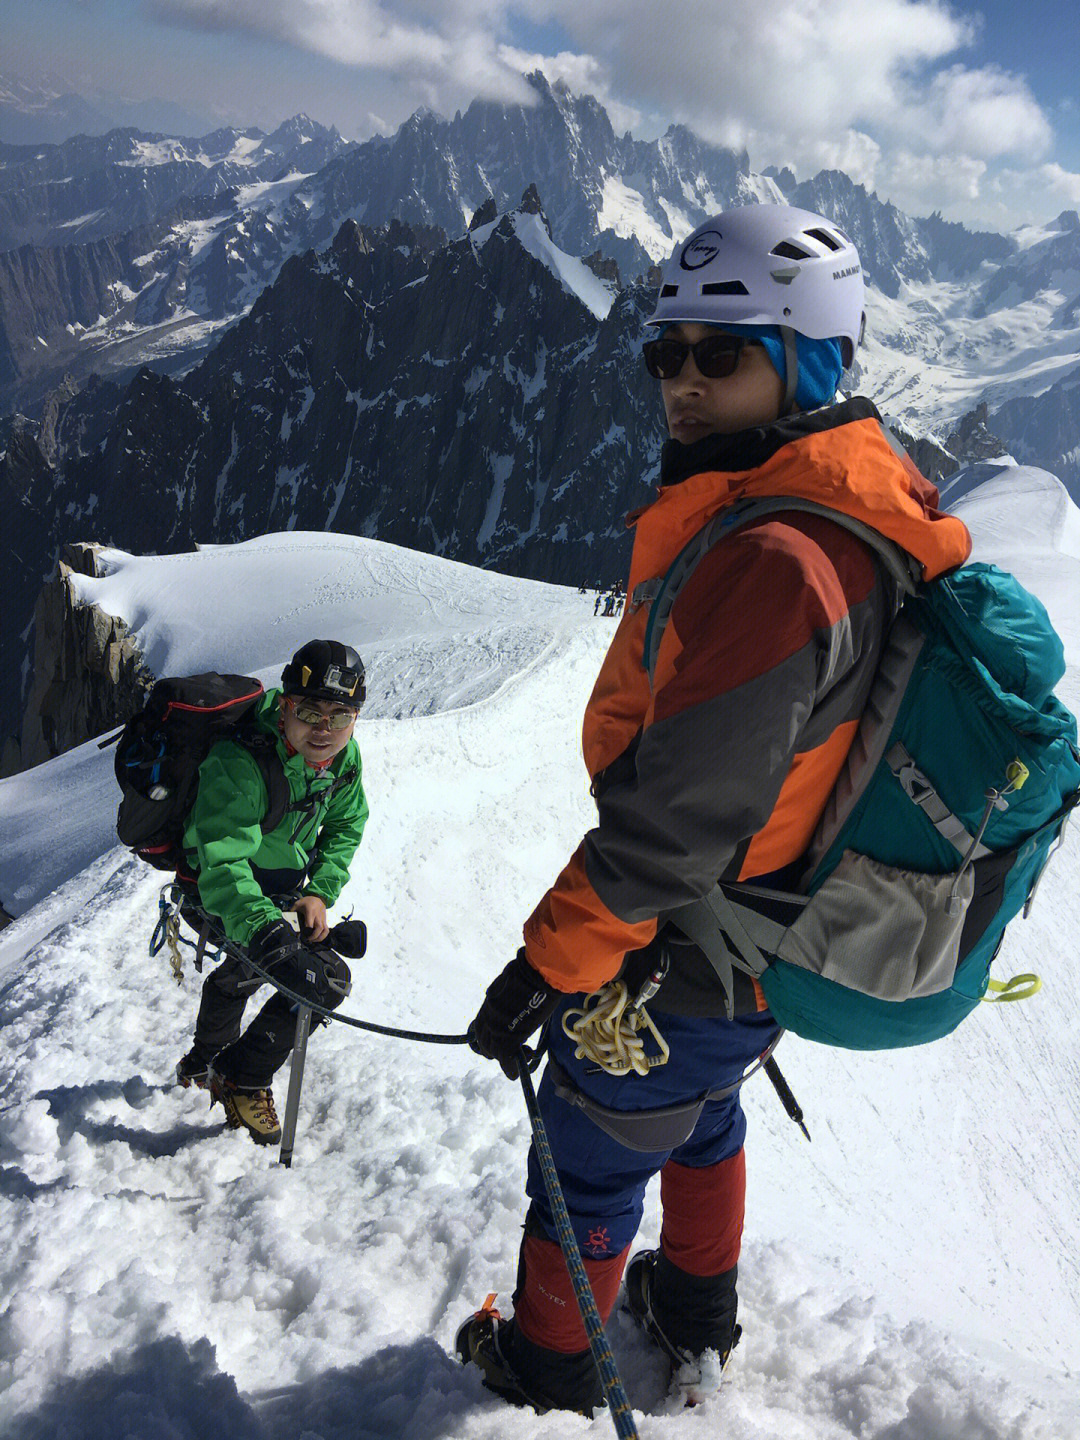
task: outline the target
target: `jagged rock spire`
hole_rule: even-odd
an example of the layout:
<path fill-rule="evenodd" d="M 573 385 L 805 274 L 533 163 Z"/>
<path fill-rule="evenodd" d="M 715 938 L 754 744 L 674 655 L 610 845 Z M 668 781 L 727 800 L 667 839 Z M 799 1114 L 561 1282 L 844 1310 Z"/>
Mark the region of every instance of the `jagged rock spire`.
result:
<path fill-rule="evenodd" d="M 549 237 L 552 237 L 552 229 L 544 211 L 543 205 L 535 182 L 532 182 L 524 192 L 518 208 L 520 212 L 528 214 L 535 214 L 539 216 Z"/>

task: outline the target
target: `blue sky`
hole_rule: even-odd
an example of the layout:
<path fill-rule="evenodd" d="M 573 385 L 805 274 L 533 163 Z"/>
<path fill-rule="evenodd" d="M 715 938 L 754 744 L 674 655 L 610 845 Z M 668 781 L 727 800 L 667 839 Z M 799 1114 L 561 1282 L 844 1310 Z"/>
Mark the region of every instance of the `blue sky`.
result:
<path fill-rule="evenodd" d="M 297 0 L 0 0 L 5 46 L 0 68 L 27 81 L 48 75 L 83 94 L 110 92 L 135 100 L 158 98 L 176 102 L 207 122 L 272 126 L 298 109 L 356 139 L 394 128 L 421 103 L 450 115 L 476 95 L 521 99 L 520 70 L 534 65 L 605 101 L 618 128 L 653 135 L 677 119 L 715 142 L 746 145 L 753 165 L 789 164 L 801 178 L 835 165 L 913 214 L 939 209 L 948 217 L 1004 230 L 1080 206 L 1080 7 L 1075 0 L 1012 0 L 946 5 L 937 0 L 690 0 Z"/>

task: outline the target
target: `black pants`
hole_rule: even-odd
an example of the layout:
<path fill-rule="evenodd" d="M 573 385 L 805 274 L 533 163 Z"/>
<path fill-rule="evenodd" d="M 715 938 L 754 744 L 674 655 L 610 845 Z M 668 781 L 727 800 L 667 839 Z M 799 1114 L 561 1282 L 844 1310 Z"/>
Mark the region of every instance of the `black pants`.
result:
<path fill-rule="evenodd" d="M 245 964 L 242 952 L 234 951 L 204 981 L 195 1034 L 195 1048 L 204 1059 L 213 1061 L 215 1071 L 245 1090 L 266 1088 L 293 1048 L 296 1028 L 296 1005 L 276 990 L 241 1035 L 243 1014 L 249 998 L 266 983 Z M 273 976 L 292 991 L 330 1010 L 339 1007 L 348 989 L 350 970 L 344 960 L 326 946 L 305 947 L 297 957 L 275 965 Z"/>

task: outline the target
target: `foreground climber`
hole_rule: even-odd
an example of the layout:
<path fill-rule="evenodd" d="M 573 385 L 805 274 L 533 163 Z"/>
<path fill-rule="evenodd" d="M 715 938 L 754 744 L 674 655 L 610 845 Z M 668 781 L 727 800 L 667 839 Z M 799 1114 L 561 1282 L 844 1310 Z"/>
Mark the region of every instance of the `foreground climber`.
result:
<path fill-rule="evenodd" d="M 937 511 L 937 493 L 899 453 L 866 399 L 832 403 L 842 372 L 853 360 L 863 329 L 863 282 L 857 249 L 832 221 L 786 206 L 751 206 L 714 216 L 679 246 L 664 270 L 644 363 L 660 383 L 670 438 L 663 451 L 659 497 L 637 514 L 625 610 L 586 709 L 582 747 L 598 809 L 598 820 L 524 927 L 524 946 L 491 985 L 470 1030 L 472 1047 L 517 1077 L 521 1045 L 546 1022 L 550 1054 L 538 1100 L 598 1308 L 605 1321 L 614 1306 L 650 1179 L 659 1171 L 663 1217 L 659 1248 L 636 1255 L 626 1271 L 625 1305 L 669 1359 L 674 1387 L 691 1403 L 713 1392 L 737 1338 L 737 1278 L 745 1203 L 744 1118 L 737 1086 L 745 1069 L 779 1033 L 756 981 L 735 971 L 726 989 L 707 959 L 668 916 L 707 893 L 721 876 L 778 885 L 791 882 L 854 736 L 898 595 L 864 543 L 830 519 L 795 511 L 760 517 L 712 548 L 677 594 L 656 658 L 653 685 L 643 658 L 651 587 L 697 531 L 736 499 L 783 495 L 819 501 L 866 522 L 919 560 L 928 579 L 964 561 L 971 545 L 962 523 Z M 487 1384 L 513 1402 L 589 1413 L 603 1398 L 534 1153 L 529 1155 L 528 1208 L 511 1319 L 485 1306 L 458 1331 L 458 1353 L 481 1366 Z M 647 1008 L 670 1055 L 645 1073 L 608 1074 L 563 1029 L 581 1017 L 582 998 L 620 977 L 634 998 L 650 975 L 665 977 Z"/>
<path fill-rule="evenodd" d="M 270 1082 L 293 1048 L 296 1025 L 295 1006 L 276 991 L 241 1035 L 243 1013 L 249 997 L 265 982 L 244 962 L 248 956 L 287 987 L 329 1010 L 339 1005 L 349 989 L 349 968 L 325 942 L 330 932 L 326 913 L 342 891 L 368 815 L 353 727 L 365 695 L 364 667 L 355 649 L 339 642 L 319 640 L 303 645 L 283 671 L 281 689 L 266 692 L 247 734 L 217 741 L 200 767 L 198 790 L 184 838 L 190 873 L 178 876 L 190 896 L 182 913 L 196 930 L 208 924 L 212 938 L 228 941 L 227 957 L 204 981 L 193 1045 L 176 1066 L 179 1084 L 207 1088 L 224 1109 L 230 1128 L 245 1128 L 257 1144 L 277 1144 L 282 1136 Z M 288 787 L 288 803 L 280 822 L 265 833 L 262 826 L 269 804 L 265 765 L 279 766 Z M 286 920 L 286 912 L 296 915 L 298 929 Z"/>

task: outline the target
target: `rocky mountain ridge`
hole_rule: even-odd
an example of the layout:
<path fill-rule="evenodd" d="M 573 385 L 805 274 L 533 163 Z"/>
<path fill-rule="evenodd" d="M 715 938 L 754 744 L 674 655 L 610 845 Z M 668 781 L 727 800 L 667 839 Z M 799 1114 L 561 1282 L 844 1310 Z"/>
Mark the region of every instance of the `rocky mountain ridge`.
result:
<path fill-rule="evenodd" d="M 614 518 L 646 497 L 664 435 L 657 397 L 640 364 L 641 321 L 652 305 L 656 256 L 703 214 L 729 203 L 773 197 L 832 214 L 855 238 L 867 268 L 869 332 L 849 382 L 875 398 L 927 475 L 941 479 L 961 462 L 1005 452 L 1055 473 L 1080 498 L 1080 224 L 1074 212 L 1012 237 L 976 235 L 937 217 L 908 218 L 835 171 L 800 184 L 789 171 L 754 175 L 745 155 L 715 150 L 676 127 L 649 145 L 616 135 L 599 103 L 534 77 L 534 109 L 477 103 L 451 121 L 418 114 L 392 137 L 338 150 L 316 172 L 249 168 L 260 148 L 290 167 L 341 139 L 299 120 L 275 133 L 226 131 L 184 147 L 128 134 L 72 142 L 63 156 L 23 154 L 21 189 L 0 146 L 0 207 L 62 180 L 63 163 L 163 174 L 148 189 L 190 186 L 145 224 L 71 245 L 19 247 L 0 254 L 0 382 L 39 395 L 33 414 L 0 420 L 0 495 L 11 538 L 8 604 L 0 621 L 0 662 L 30 694 L 33 601 L 64 544 L 93 539 L 141 552 L 175 549 L 294 527 L 363 533 L 513 573 L 569 582 L 611 582 L 623 569 L 627 539 Z M 123 220 L 102 206 L 103 231 Z M 45 735 L 32 714 L 24 734 Z"/>
<path fill-rule="evenodd" d="M 49 566 L 50 545 L 89 534 L 126 550 L 160 552 L 294 528 L 366 535 L 506 572 L 566 583 L 609 584 L 622 576 L 630 548 L 622 516 L 651 496 L 665 433 L 657 388 L 640 363 L 641 333 L 655 293 L 648 285 L 621 287 L 557 248 L 535 186 L 500 216 L 478 211 L 472 229 L 460 239 L 394 222 L 380 230 L 347 222 L 326 251 L 292 258 L 250 311 L 191 374 L 178 380 L 143 369 L 126 388 L 103 380 L 53 396 L 40 423 L 13 423 L 0 465 L 0 501 L 15 519 L 16 551 L 29 596 Z M 51 650 L 48 643 L 35 659 L 19 764 L 39 757 L 62 733 L 41 706 Z M 959 452 L 998 453 L 983 413 L 952 441 Z M 961 457 L 938 446 L 921 457 L 928 470 L 945 474 Z M 4 664 L 15 665 L 23 620 L 2 639 Z"/>
<path fill-rule="evenodd" d="M 287 252 L 262 210 L 346 147 L 340 136 L 298 115 L 273 132 L 221 130 L 192 143 L 123 130 L 99 137 L 77 136 L 57 147 L 0 147 L 0 411 L 20 408 L 36 416 L 46 395 L 69 373 L 80 380 L 97 369 L 132 371 L 150 353 L 158 364 L 191 366 L 222 322 L 233 321 L 276 274 Z"/>
<path fill-rule="evenodd" d="M 702 218 L 728 205 L 781 199 L 833 216 L 856 240 L 873 290 L 894 301 L 910 288 L 962 282 L 980 315 L 1044 291 L 1060 266 L 1052 253 L 1037 256 L 1016 237 L 970 232 L 939 217 L 908 217 L 835 170 L 799 183 L 789 171 L 753 172 L 747 153 L 710 146 L 680 125 L 651 142 L 617 135 L 602 104 L 536 74 L 527 77 L 536 99 L 532 108 L 477 101 L 450 120 L 419 111 L 394 134 L 351 145 L 299 116 L 266 138 L 257 131 L 219 131 L 195 143 L 125 131 L 38 149 L 0 147 L 0 313 L 12 315 L 0 333 L 0 411 L 16 406 L 32 416 L 66 370 L 81 380 L 93 369 L 129 378 L 139 363 L 181 371 L 199 359 L 219 329 L 243 314 L 289 256 L 327 246 L 346 218 L 377 227 L 395 218 L 458 235 L 489 200 L 503 212 L 534 182 L 547 203 L 556 244 L 576 256 L 597 252 L 629 281 L 641 276 Z M 922 323 L 937 331 L 950 320 L 929 294 Z M 65 275 L 87 277 L 72 297 Z M 888 329 L 889 345 L 904 344 L 904 334 Z M 922 402 L 917 422 L 926 426 L 930 405 Z"/>

